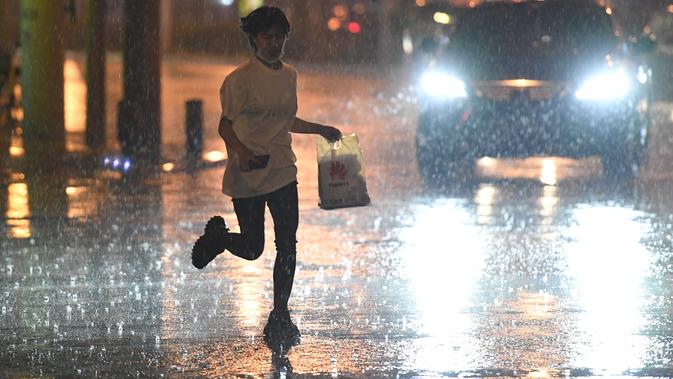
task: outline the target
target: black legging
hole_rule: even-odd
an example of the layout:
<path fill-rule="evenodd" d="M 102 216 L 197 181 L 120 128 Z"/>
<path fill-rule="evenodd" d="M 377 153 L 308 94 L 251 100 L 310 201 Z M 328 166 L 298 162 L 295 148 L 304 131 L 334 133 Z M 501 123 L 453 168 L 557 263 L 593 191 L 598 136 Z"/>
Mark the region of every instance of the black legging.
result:
<path fill-rule="evenodd" d="M 233 199 L 234 209 L 238 219 L 241 233 L 228 233 L 231 239 L 227 245 L 227 250 L 239 257 L 249 260 L 254 260 L 260 257 L 263 252 L 265 242 L 264 231 L 264 220 L 265 207 L 267 203 L 274 222 L 275 242 L 277 252 L 274 267 L 273 279 L 274 287 L 274 309 L 286 309 L 292 288 L 296 264 L 296 233 L 298 225 L 298 204 L 297 183 L 293 182 L 271 193 L 250 198 Z"/>

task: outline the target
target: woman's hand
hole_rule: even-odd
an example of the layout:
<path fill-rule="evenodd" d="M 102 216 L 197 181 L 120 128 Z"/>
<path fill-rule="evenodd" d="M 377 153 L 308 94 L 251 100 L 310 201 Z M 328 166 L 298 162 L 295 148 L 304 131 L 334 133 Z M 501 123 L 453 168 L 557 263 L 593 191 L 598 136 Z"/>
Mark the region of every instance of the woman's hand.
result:
<path fill-rule="evenodd" d="M 321 125 L 318 129 L 318 134 L 325 138 L 326 139 L 331 142 L 335 142 L 341 139 L 342 134 L 340 130 L 334 127 L 329 126 L 325 125 Z"/>

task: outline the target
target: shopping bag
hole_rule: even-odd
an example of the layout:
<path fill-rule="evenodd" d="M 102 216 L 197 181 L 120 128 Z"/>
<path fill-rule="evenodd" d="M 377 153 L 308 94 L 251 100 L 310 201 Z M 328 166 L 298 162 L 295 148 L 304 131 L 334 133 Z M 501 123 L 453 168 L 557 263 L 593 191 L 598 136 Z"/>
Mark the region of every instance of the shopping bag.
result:
<path fill-rule="evenodd" d="M 320 208 L 325 209 L 331 209 L 360 206 L 371 204 L 367 189 L 362 151 L 356 134 L 342 136 L 340 140 L 333 143 L 318 135 L 317 150 Z"/>

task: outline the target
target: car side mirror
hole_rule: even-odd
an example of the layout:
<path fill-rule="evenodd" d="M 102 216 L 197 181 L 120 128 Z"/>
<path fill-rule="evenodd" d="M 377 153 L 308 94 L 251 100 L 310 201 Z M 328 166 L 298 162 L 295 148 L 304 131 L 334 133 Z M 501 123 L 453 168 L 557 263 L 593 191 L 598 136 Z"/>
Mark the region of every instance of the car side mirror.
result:
<path fill-rule="evenodd" d="M 437 45 L 433 38 L 431 37 L 424 37 L 421 41 L 419 45 L 419 50 L 424 53 L 426 54 L 430 54 L 435 53 L 437 49 Z"/>
<path fill-rule="evenodd" d="M 631 47 L 633 52 L 637 54 L 648 54 L 652 53 L 656 50 L 657 44 L 655 39 L 650 36 L 644 35 L 642 36 L 631 39 Z"/>

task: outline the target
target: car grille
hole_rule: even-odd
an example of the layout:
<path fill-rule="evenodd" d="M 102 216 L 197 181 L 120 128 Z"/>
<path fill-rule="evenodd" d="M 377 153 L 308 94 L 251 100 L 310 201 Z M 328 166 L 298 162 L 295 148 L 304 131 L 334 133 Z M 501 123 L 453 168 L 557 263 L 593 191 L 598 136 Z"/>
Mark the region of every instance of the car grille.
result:
<path fill-rule="evenodd" d="M 563 95 L 565 91 L 563 85 L 553 82 L 535 81 L 518 79 L 520 80 L 513 80 L 490 82 L 482 82 L 474 85 L 475 94 L 479 97 L 485 98 L 496 101 L 509 101 L 518 97 L 522 97 L 532 101 L 541 101 L 548 100 L 555 97 Z"/>

